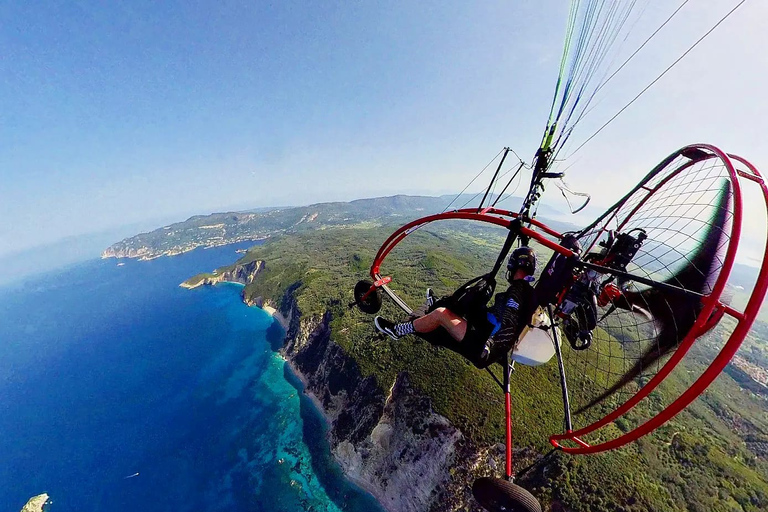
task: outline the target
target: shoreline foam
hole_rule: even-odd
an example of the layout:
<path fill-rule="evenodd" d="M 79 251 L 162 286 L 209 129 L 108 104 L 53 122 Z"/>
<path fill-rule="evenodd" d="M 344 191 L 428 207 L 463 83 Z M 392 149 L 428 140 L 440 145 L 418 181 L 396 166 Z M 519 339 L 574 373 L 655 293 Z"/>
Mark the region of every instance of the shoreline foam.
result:
<path fill-rule="evenodd" d="M 289 323 L 287 319 L 279 312 L 273 307 L 268 305 L 263 305 L 261 308 L 276 320 L 287 333 L 289 327 Z"/>

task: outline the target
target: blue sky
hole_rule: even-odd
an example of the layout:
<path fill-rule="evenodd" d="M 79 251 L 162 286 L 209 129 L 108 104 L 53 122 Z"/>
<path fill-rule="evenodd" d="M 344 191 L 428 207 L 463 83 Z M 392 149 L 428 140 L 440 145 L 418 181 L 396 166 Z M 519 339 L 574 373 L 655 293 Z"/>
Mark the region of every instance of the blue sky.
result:
<path fill-rule="evenodd" d="M 565 0 L 540 2 L 274 2 L 86 2 L 6 2 L 0 5 L 0 234 L 0 256 L 73 235 L 138 223 L 158 223 L 223 209 L 306 203 L 401 193 L 443 193 L 457 191 L 505 145 L 530 158 L 538 144 L 547 115 L 560 55 L 568 6 Z M 760 126 L 768 112 L 763 95 L 768 66 L 762 22 L 768 15 L 766 4 L 751 0 L 642 99 L 575 157 L 567 179 L 573 187 L 592 191 L 596 204 L 608 204 L 669 152 L 689 142 L 708 141 L 748 157 L 759 166 L 768 160 Z M 737 2 L 733 0 L 697 0 L 612 83 L 592 117 L 583 124 L 583 137 L 600 125 Z M 679 2 L 653 2 L 634 31 L 645 37 Z"/>

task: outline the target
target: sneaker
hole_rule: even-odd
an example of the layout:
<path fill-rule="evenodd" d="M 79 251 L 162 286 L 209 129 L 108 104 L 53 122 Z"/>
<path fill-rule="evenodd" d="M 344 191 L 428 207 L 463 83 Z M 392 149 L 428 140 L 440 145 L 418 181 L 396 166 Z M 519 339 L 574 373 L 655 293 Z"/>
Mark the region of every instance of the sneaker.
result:
<path fill-rule="evenodd" d="M 375 329 L 380 333 L 389 336 L 393 340 L 399 340 L 400 336 L 394 331 L 395 323 L 388 320 L 380 316 L 376 316 L 374 320 Z"/>
<path fill-rule="evenodd" d="M 431 308 L 434 304 L 436 302 L 436 298 L 432 289 L 427 287 L 426 292 L 426 304 L 427 308 Z"/>
<path fill-rule="evenodd" d="M 485 342 L 481 355 L 481 358 L 485 360 L 486 359 L 490 356 L 491 348 L 490 350 L 489 342 Z"/>

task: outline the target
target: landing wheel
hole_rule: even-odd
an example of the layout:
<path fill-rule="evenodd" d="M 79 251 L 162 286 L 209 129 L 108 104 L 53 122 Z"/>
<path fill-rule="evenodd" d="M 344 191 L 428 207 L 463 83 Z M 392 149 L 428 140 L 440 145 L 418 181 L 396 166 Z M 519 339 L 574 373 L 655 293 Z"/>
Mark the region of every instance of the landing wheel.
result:
<path fill-rule="evenodd" d="M 366 280 L 362 280 L 357 283 L 354 289 L 354 297 L 355 303 L 362 312 L 369 314 L 375 314 L 381 309 L 382 303 L 382 297 L 380 289 L 377 288 L 373 291 L 369 292 L 373 286 L 372 282 Z"/>
<path fill-rule="evenodd" d="M 478 503 L 485 509 L 490 512 L 542 512 L 541 506 L 537 499 L 529 492 L 520 486 L 499 478 L 482 477 L 476 480 L 473 485 L 472 490 L 474 496 Z"/>

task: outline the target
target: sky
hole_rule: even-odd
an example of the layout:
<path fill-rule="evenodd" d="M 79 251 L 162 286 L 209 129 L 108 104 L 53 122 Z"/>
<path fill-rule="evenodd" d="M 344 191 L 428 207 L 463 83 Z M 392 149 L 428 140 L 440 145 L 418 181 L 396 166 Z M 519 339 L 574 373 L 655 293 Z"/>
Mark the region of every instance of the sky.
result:
<path fill-rule="evenodd" d="M 435 194 L 456 193 L 501 149 L 508 145 L 528 161 L 540 142 L 558 70 L 568 10 L 567 1 L 518 2 L 498 1 L 344 2 L 286 1 L 0 2 L 0 257 L 79 234 L 102 232 L 133 224 L 156 225 L 214 211 L 303 204 L 405 193 Z M 762 125 L 768 111 L 763 92 L 768 74 L 764 27 L 768 3 L 750 0 L 608 128 L 567 161 L 570 187 L 592 193 L 594 207 L 608 206 L 669 153 L 691 142 L 709 142 L 747 157 L 759 167 L 768 161 Z M 738 0 L 691 0 L 676 19 L 605 89 L 595 109 L 573 138 L 584 140 L 734 6 Z M 632 50 L 682 2 L 651 1 L 624 46 Z M 563 211 L 568 207 L 554 194 L 546 200 Z"/>

